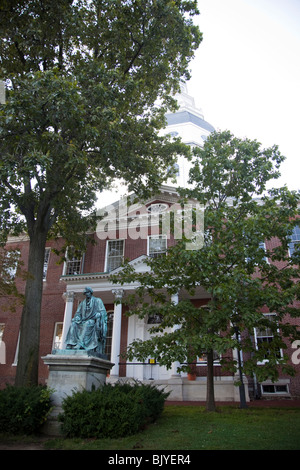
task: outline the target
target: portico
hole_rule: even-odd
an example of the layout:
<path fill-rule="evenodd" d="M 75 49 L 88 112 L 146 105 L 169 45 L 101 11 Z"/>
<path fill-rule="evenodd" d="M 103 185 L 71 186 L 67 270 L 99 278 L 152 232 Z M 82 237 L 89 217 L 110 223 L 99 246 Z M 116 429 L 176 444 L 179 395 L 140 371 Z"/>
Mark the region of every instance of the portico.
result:
<path fill-rule="evenodd" d="M 149 379 L 164 380 L 181 377 L 177 372 L 177 362 L 170 371 L 156 364 L 146 363 L 127 363 L 121 366 L 125 361 L 120 360 L 121 348 L 125 349 L 134 339 L 140 338 L 141 340 L 149 338 L 149 331 L 152 325 L 147 323 L 147 319 L 141 319 L 134 315 L 128 318 L 124 317 L 124 307 L 122 304 L 123 295 L 127 293 L 133 293 L 138 284 L 122 285 L 117 285 L 112 283 L 109 277 L 111 273 L 85 273 L 80 275 L 62 276 L 61 281 L 66 282 L 66 291 L 63 295 L 65 302 L 65 307 L 61 345 L 61 349 L 65 349 L 65 342 L 66 336 L 71 324 L 73 314 L 79 302 L 83 300 L 83 292 L 86 286 L 90 286 L 93 290 L 95 297 L 100 297 L 104 303 L 107 310 L 113 318 L 111 343 L 109 359 L 114 365 L 110 373 L 111 380 L 118 380 L 120 376 L 124 376 L 138 380 L 147 380 Z M 145 262 L 146 256 L 142 256 L 130 262 L 140 273 L 149 269 Z M 172 299 L 175 303 L 179 302 L 177 293 Z M 124 334 L 125 325 L 126 327 L 126 340 Z M 120 269 L 114 270 L 114 274 Z"/>

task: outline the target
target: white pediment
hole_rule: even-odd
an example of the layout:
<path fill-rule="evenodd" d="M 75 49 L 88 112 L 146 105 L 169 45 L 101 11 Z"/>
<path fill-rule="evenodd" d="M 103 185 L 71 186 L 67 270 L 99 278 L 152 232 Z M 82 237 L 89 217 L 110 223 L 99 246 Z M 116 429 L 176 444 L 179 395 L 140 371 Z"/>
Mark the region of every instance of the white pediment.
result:
<path fill-rule="evenodd" d="M 149 272 L 150 268 L 147 264 L 147 259 L 148 261 L 149 257 L 145 255 L 142 255 L 130 261 L 128 264 L 133 267 L 136 273 L 140 273 Z M 108 274 L 108 278 L 111 275 L 115 275 L 122 272 L 123 268 L 124 267 L 119 267 L 112 271 Z"/>

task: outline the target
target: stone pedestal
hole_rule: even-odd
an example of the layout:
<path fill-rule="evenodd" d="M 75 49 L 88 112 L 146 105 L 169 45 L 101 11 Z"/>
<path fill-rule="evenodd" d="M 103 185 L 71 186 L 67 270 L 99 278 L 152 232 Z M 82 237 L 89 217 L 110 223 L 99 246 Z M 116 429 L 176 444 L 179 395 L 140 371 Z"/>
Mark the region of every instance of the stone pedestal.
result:
<path fill-rule="evenodd" d="M 89 390 L 96 389 L 105 384 L 107 375 L 113 366 L 113 363 L 101 357 L 94 356 L 83 350 L 57 350 L 52 353 L 42 358 L 44 362 L 49 368 L 49 375 L 47 383 L 48 387 L 54 390 L 51 397 L 54 408 L 48 418 L 47 422 L 44 426 L 43 433 L 50 435 L 60 435 L 60 426 L 57 418 L 58 414 L 62 412 L 62 403 L 64 398 L 69 395 L 72 395 L 73 391 L 79 391 L 83 389 Z"/>

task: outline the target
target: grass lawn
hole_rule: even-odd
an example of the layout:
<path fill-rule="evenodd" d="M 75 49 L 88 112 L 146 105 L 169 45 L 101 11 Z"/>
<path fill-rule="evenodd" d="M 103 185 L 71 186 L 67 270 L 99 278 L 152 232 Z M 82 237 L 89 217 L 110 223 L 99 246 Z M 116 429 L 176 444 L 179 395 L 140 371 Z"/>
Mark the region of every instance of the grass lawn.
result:
<path fill-rule="evenodd" d="M 251 408 L 244 410 L 231 406 L 222 406 L 217 413 L 207 413 L 204 407 L 172 405 L 165 407 L 163 414 L 155 423 L 150 425 L 143 431 L 138 434 L 119 439 L 50 439 L 45 444 L 45 449 L 86 450 L 202 450 L 300 450 L 300 408 Z"/>

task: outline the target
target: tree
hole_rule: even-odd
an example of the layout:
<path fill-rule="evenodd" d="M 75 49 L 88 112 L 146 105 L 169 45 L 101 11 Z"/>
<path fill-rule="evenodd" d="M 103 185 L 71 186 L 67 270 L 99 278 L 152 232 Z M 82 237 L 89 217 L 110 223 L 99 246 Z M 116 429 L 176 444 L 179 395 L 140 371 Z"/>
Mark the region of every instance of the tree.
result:
<path fill-rule="evenodd" d="M 215 353 L 222 358 L 222 364 L 235 372 L 239 364 L 228 355 L 228 349 L 234 348 L 252 353 L 242 372 L 256 373 L 261 380 L 269 377 L 275 381 L 280 367 L 292 374 L 286 357 L 278 357 L 278 349 L 287 347 L 285 340 L 296 338 L 299 333 L 287 316 L 298 317 L 300 312 L 296 302 L 300 297 L 299 282 L 299 255 L 289 256 L 288 241 L 299 216 L 299 195 L 285 188 L 266 190 L 269 180 L 279 177 L 279 167 L 284 158 L 276 146 L 263 150 L 258 142 L 247 139 L 241 140 L 226 131 L 211 134 L 202 148 L 195 149 L 195 161 L 190 173 L 190 179 L 193 189 L 180 191 L 183 197 L 193 199 L 204 206 L 204 222 L 203 245 L 201 249 L 188 250 L 184 238 L 169 249 L 165 257 L 147 260 L 151 270 L 146 273 L 135 273 L 133 268 L 126 266 L 121 274 L 112 278 L 120 283 L 138 281 L 140 285 L 134 296 L 127 300 L 131 308 L 129 314 L 136 314 L 141 317 L 159 311 L 162 318 L 162 323 L 151 330 L 155 334 L 150 340 L 143 342 L 136 340 L 128 347 L 128 357 L 143 360 L 149 355 L 156 357 L 159 363 L 170 368 L 173 362 L 191 363 L 194 357 L 207 354 L 207 411 L 215 410 L 213 379 L 213 358 Z M 256 347 L 250 339 L 254 328 L 269 328 L 273 334 L 273 341 Z M 199 287 L 205 290 L 210 300 L 206 305 L 197 308 L 187 296 L 193 296 Z M 264 249 L 262 243 L 273 240 L 273 249 Z M 171 296 L 179 292 L 179 303 L 174 303 Z M 264 312 L 276 313 L 275 317 L 267 317 Z M 258 361 L 268 358 L 263 368 Z M 145 302 L 146 294 L 151 298 L 150 302 Z"/>
<path fill-rule="evenodd" d="M 17 306 L 23 301 L 23 295 L 19 291 L 16 284 L 16 278 L 19 277 L 26 279 L 26 273 L 22 269 L 22 264 L 19 259 L 20 255 L 19 250 L 8 250 L 4 247 L 0 247 L 0 297 L 10 297 L 10 301 L 7 306 L 11 311 L 15 311 Z"/>
<path fill-rule="evenodd" d="M 168 106 L 174 110 L 175 102 L 171 94 L 178 90 L 180 78 L 189 78 L 188 64 L 201 40 L 201 34 L 191 20 L 198 12 L 195 1 L 144 0 L 128 1 L 82 0 L 36 1 L 13 0 L 2 2 L 0 24 L 2 40 L 0 47 L 1 67 L 0 76 L 7 81 L 6 102 L 0 109 L 0 186 L 1 240 L 5 241 L 8 233 L 27 232 L 29 237 L 28 277 L 21 323 L 21 331 L 16 385 L 37 384 L 38 376 L 40 314 L 42 294 L 42 278 L 45 243 L 49 237 L 61 236 L 78 250 L 84 250 L 87 241 L 86 232 L 95 222 L 93 211 L 97 193 L 108 187 L 114 179 L 122 178 L 131 190 L 142 196 L 158 187 L 169 171 L 175 155 L 179 152 L 189 152 L 183 144 L 158 135 L 159 129 L 165 125 L 164 114 Z"/>

